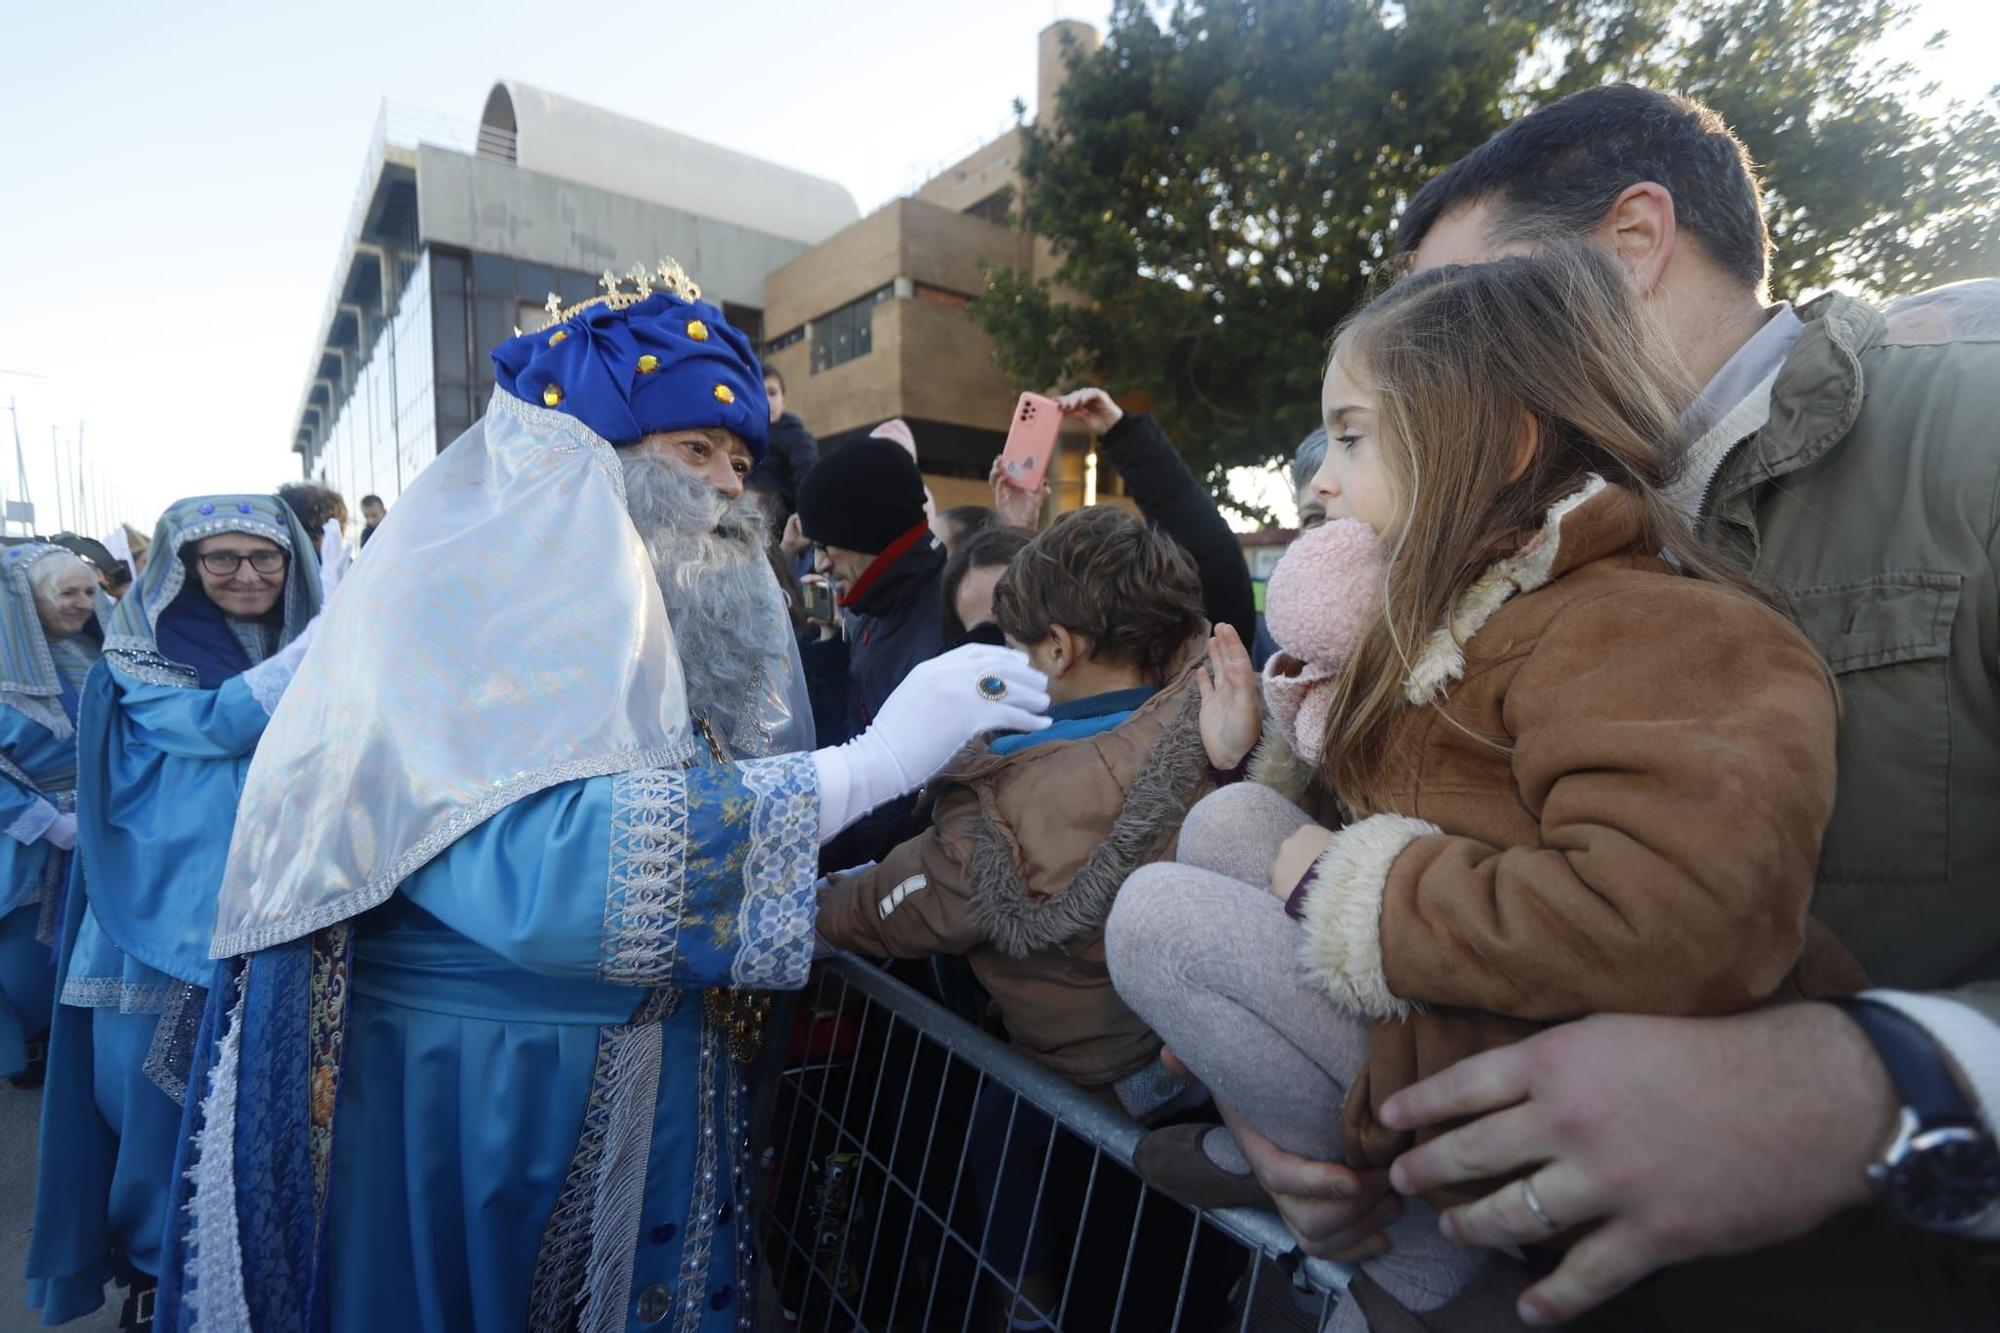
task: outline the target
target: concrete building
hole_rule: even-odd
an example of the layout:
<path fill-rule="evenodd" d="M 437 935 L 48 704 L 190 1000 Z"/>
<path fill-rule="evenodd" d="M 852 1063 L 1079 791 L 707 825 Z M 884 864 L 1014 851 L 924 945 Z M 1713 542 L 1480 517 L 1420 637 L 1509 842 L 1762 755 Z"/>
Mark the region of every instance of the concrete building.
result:
<path fill-rule="evenodd" d="M 981 263 L 1050 273 L 1055 265 L 1047 246 L 1008 224 L 1009 200 L 1020 188 L 1021 133 L 1013 129 L 935 174 L 907 197 L 896 199 L 772 271 L 764 286 L 765 363 L 784 376 L 788 404 L 827 447 L 837 447 L 893 416 L 908 421 L 918 442 L 922 466 L 940 507 L 992 502 L 986 479 L 1021 389 L 996 365 L 993 343 L 965 308 L 982 288 Z M 1098 477 L 1086 436 L 1068 434 L 1050 475 L 1058 510 L 1118 496 L 1121 484 L 1109 471 Z M 1071 44 L 1086 52 L 1098 49 L 1099 33 L 1083 22 L 1059 21 L 1040 34 L 1037 116 L 1047 118 L 1066 72 L 1064 54 Z"/>
<path fill-rule="evenodd" d="M 488 351 L 519 328 L 539 328 L 550 292 L 571 303 L 596 294 L 598 274 L 673 256 L 753 339 L 763 337 L 766 278 L 857 220 L 855 200 L 838 184 L 513 82 L 500 82 L 491 92 L 476 131 L 386 106 L 378 121 L 302 393 L 294 442 L 305 474 L 340 489 L 352 506 L 371 491 L 390 499 L 483 411 L 493 385 Z"/>

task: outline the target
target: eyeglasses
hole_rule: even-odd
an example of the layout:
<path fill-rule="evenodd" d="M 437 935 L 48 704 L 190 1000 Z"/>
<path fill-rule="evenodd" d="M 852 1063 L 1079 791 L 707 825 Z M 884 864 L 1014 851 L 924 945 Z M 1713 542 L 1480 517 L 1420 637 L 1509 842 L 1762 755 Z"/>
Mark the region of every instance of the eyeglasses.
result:
<path fill-rule="evenodd" d="M 232 551 L 220 551 L 204 553 L 199 556 L 200 565 L 208 573 L 217 577 L 227 577 L 235 575 L 243 563 L 248 562 L 252 570 L 260 574 L 276 573 L 284 569 L 288 558 L 286 552 L 274 548 L 247 553 Z"/>

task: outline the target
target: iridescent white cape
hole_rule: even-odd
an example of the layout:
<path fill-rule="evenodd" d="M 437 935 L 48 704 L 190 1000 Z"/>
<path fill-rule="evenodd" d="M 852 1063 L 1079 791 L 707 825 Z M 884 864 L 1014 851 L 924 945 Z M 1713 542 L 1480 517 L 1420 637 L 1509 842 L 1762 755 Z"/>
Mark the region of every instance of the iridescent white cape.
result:
<path fill-rule="evenodd" d="M 419 475 L 349 572 L 258 747 L 245 784 L 215 922 L 213 957 L 227 957 L 271 947 L 352 917 L 386 900 L 402 880 L 505 805 L 564 781 L 686 763 L 695 753 L 683 675 L 658 580 L 624 504 L 623 471 L 611 446 L 580 422 L 496 391 L 487 413 Z M 716 724 L 726 741 L 754 735 L 763 754 L 811 746 L 796 646 L 773 601 L 772 649 L 741 715 Z"/>

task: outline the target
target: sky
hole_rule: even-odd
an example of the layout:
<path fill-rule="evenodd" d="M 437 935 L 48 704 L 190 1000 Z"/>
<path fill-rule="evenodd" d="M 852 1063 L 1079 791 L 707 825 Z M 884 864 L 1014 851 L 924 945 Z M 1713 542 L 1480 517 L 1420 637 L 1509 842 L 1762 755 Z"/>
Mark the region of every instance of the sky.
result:
<path fill-rule="evenodd" d="M 867 213 L 1011 124 L 1013 99 L 1034 100 L 1037 32 L 1058 16 L 1104 25 L 1111 0 L 735 0 L 735 4 L 447 3 L 362 0 L 317 7 L 207 0 L 172 6 L 111 0 L 93 5 L 9 5 L 6 73 L 0 77 L 0 495 L 20 499 L 9 433 L 16 423 L 42 532 L 64 525 L 106 532 L 114 516 L 146 529 L 171 499 L 199 492 L 265 490 L 299 474 L 290 446 L 298 401 L 378 109 L 384 99 L 473 125 L 494 81 L 510 77 L 841 182 Z M 2000 27 L 1995 0 L 1919 0 L 1920 18 L 1900 51 L 1960 97 L 1985 91 Z M 1917 35 L 1945 26 L 1957 34 L 1941 51 L 1921 52 Z M 80 478 L 87 501 L 81 526 L 75 513 Z"/>

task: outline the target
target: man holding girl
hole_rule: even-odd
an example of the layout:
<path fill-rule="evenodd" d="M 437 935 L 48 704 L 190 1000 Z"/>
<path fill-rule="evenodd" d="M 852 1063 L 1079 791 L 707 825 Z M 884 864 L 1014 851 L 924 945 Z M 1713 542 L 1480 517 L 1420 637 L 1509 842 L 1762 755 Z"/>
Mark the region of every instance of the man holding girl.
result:
<path fill-rule="evenodd" d="M 2000 1307 L 1991 1273 L 1937 1233 L 1978 1238 L 2000 1229 L 1993 1167 L 2000 1008 L 2000 826 L 1974 815 L 2000 789 L 2000 346 L 1976 319 L 1890 323 L 1876 309 L 1838 294 L 1799 309 L 1766 304 L 1767 240 L 1760 197 L 1741 144 L 1707 109 L 1633 87 L 1596 88 L 1536 112 L 1440 176 L 1412 201 L 1395 248 L 1418 275 L 1393 291 L 1357 327 L 1487 278 L 1580 264 L 1576 242 L 1608 257 L 1638 293 L 1611 321 L 1566 303 L 1545 334 L 1513 342 L 1554 365 L 1583 346 L 1625 348 L 1642 324 L 1665 341 L 1623 374 L 1591 382 L 1601 404 L 1550 439 L 1549 456 L 1575 462 L 1625 432 L 1649 444 L 1652 463 L 1617 477 L 1646 517 L 1625 555 L 1604 551 L 1632 573 L 1663 551 L 1725 596 L 1694 627 L 1676 617 L 1634 621 L 1614 636 L 1619 650 L 1575 660 L 1572 705 L 1615 699 L 1609 731 L 1574 749 L 1592 718 L 1556 711 L 1555 745 L 1537 743 L 1534 710 L 1509 702 L 1566 621 L 1616 616 L 1592 601 L 1538 628 L 1508 624 L 1602 561 L 1559 575 L 1576 550 L 1569 527 L 1607 502 L 1584 496 L 1561 522 L 1500 524 L 1490 573 L 1412 600 L 1423 544 L 1465 550 L 1432 489 L 1453 476 L 1431 452 L 1463 436 L 1423 427 L 1442 385 L 1416 398 L 1390 357 L 1335 355 L 1328 411 L 1373 406 L 1377 435 L 1328 422 L 1341 450 L 1391 445 L 1405 470 L 1387 469 L 1388 623 L 1339 674 L 1317 773 L 1363 823 L 1288 835 L 1267 881 L 1298 903 L 1309 973 L 1349 1012 L 1387 1016 L 1422 1002 L 1550 1022 L 1606 1010 L 1655 1016 L 1590 1019 L 1454 1063 L 1409 1061 L 1379 1079 L 1379 1029 L 1362 1080 L 1351 1086 L 1344 1146 L 1360 1163 L 1387 1161 L 1370 1144 L 1407 1145 L 1392 1173 L 1397 1188 L 1451 1205 L 1445 1233 L 1465 1245 L 1529 1247 L 1544 1274 L 1519 1312 L 1537 1324 L 1577 1316 L 1660 1267 L 1814 1234 L 1805 1244 L 1682 1268 L 1603 1310 L 1607 1327 L 1991 1327 Z M 1296 1230 L 1320 1253 L 1378 1253 L 1394 1206 L 1376 1178 L 1290 1154 L 1236 1116 L 1236 1136 Z M 1788 727 L 1729 719 L 1756 688 L 1772 689 L 1789 673 L 1714 659 L 1718 633 L 1755 626 L 1751 593 L 1731 587 L 1730 566 L 1796 622 L 1831 670 L 1841 714 L 1800 712 L 1812 695 L 1799 680 Z M 1832 1005 L 1768 1005 L 1724 1018 L 1762 999 L 1847 989 L 1805 925 L 1804 896 L 1882 990 L 1845 1012 Z M 1425 813 L 1426 792 L 1511 780 L 1520 790 L 1518 844 L 1469 806 Z M 1491 778 L 1465 784 L 1432 748 L 1480 739 L 1511 757 Z M 1549 874 L 1609 874 L 1575 916 L 1551 910 L 1530 887 Z M 1564 752 L 1611 802 L 1592 820 L 1545 765 Z M 1501 451 L 1506 475 L 1449 498 L 1508 498 L 1536 459 Z M 1705 732 L 1714 737 L 1703 760 L 1666 784 L 1643 778 Z M 1492 340 L 1497 306 L 1470 305 L 1454 338 L 1469 346 Z M 1620 867 L 1621 849 L 1642 848 L 1679 866 L 1675 876 L 1649 878 Z M 1737 915 L 1736 929 L 1689 949 L 1688 913 Z M 1361 857 L 1382 815 L 1426 819 L 1442 831 L 1400 825 L 1406 836 Z M 1796 633 L 1768 613 L 1743 653 L 1777 653 Z M 1590 974 L 1595 991 L 1548 974 L 1543 961 L 1569 955 Z M 1338 473 L 1340 497 L 1360 517 L 1367 468 Z M 1505 416 L 1480 424 L 1487 446 L 1513 438 Z M 1356 691 L 1400 689 L 1383 715 Z M 1687 546 L 1676 526 L 1692 526 L 1713 558 Z M 1496 712 L 1477 698 L 1512 678 Z M 1832 1217 L 1883 1193 L 1890 1206 Z M 1800 836 L 1817 821 L 1825 837 L 1808 849 Z"/>

